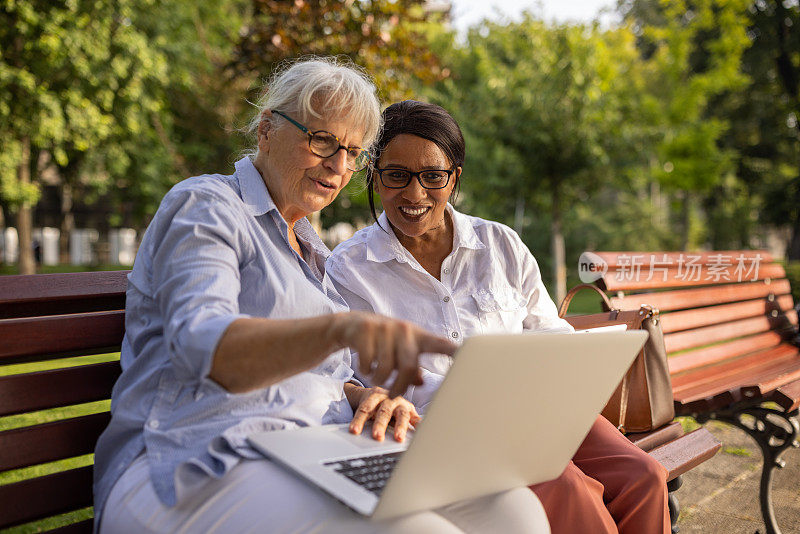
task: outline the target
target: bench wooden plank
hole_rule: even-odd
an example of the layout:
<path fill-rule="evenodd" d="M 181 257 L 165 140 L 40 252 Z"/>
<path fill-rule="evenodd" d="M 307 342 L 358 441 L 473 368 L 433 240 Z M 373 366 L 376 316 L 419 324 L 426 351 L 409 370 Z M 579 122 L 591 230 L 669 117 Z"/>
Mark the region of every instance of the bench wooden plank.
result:
<path fill-rule="evenodd" d="M 104 272 L 91 272 L 35 275 L 37 276 L 13 275 L 0 277 L 0 319 L 15 317 L 25 317 L 94 311 L 124 309 L 125 305 L 125 293 L 127 286 L 127 274 L 131 271 L 108 271 Z"/>
<path fill-rule="evenodd" d="M 15 275 L 3 276 L 0 280 L 0 305 L 6 306 L 25 302 L 42 301 L 49 303 L 58 300 L 81 299 L 118 294 L 121 288 L 123 292 L 127 286 L 127 276 L 130 271 L 99 271 L 93 272 L 42 274 L 34 276 L 22 275 Z"/>
<path fill-rule="evenodd" d="M 797 349 L 791 345 L 785 343 L 780 345 L 751 353 L 741 357 L 705 367 L 693 369 L 687 372 L 671 376 L 673 391 L 678 392 L 686 388 L 686 384 L 699 383 L 710 384 L 714 381 L 724 381 L 740 375 L 744 372 L 756 372 L 771 365 L 776 365 L 781 369 L 784 363 L 791 364 L 798 360 L 797 355 Z"/>
<path fill-rule="evenodd" d="M 744 392 L 745 396 L 750 396 L 765 395 L 783 386 L 787 386 L 796 380 L 800 380 L 800 368 L 787 371 L 786 372 L 763 378 L 757 385 L 744 388 Z M 800 357 L 797 358 L 800 362 Z"/>
<path fill-rule="evenodd" d="M 710 278 L 705 269 L 696 277 L 692 275 L 687 276 L 686 270 L 682 273 L 677 269 L 667 269 L 664 276 L 656 274 L 650 280 L 646 269 L 641 269 L 641 274 L 630 276 L 626 273 L 619 273 L 610 271 L 601 279 L 606 289 L 610 291 L 655 289 L 656 288 L 704 286 L 728 284 L 732 282 L 740 282 L 733 274 L 732 267 L 729 272 L 729 280 L 722 277 L 718 279 Z M 742 281 L 750 281 L 785 278 L 785 273 L 783 266 L 776 264 L 761 265 L 756 277 L 745 277 Z"/>
<path fill-rule="evenodd" d="M 88 454 L 93 452 L 98 438 L 110 420 L 110 412 L 102 413 L 73 418 L 0 432 L 0 471 L 20 468 L 56 460 Z"/>
<path fill-rule="evenodd" d="M 712 412 L 719 409 L 723 409 L 743 399 L 740 389 L 735 391 L 725 391 L 721 393 L 698 399 L 687 402 L 681 402 L 676 399 L 674 402 L 675 411 L 676 415 L 686 415 L 695 416 L 702 413 Z"/>
<path fill-rule="evenodd" d="M 774 377 L 787 375 L 792 373 L 800 367 L 800 360 L 795 352 L 794 354 L 760 355 L 762 359 L 746 366 L 732 367 L 738 360 L 725 368 L 724 372 L 714 375 L 710 378 L 698 373 L 689 374 L 690 381 L 673 387 L 673 396 L 675 400 L 685 403 L 716 395 L 725 391 L 731 391 L 750 386 L 755 386 Z M 783 385 L 787 381 L 782 381 L 779 385 Z"/>
<path fill-rule="evenodd" d="M 750 335 L 765 332 L 772 330 L 776 320 L 770 317 L 763 316 L 699 328 L 693 330 L 668 334 L 664 336 L 665 345 L 668 353 L 679 351 Z M 793 310 L 785 315 L 796 322 L 796 312 Z"/>
<path fill-rule="evenodd" d="M 668 311 L 691 308 L 766 297 L 770 295 L 783 296 L 791 294 L 791 288 L 787 279 L 764 282 L 741 283 L 695 289 L 682 289 L 659 292 L 653 292 L 611 297 L 612 304 L 615 308 L 623 310 L 638 310 L 642 304 L 648 304 L 663 311 Z"/>
<path fill-rule="evenodd" d="M 639 433 L 630 433 L 625 436 L 633 443 L 646 452 L 666 443 L 683 435 L 683 430 L 679 422 L 673 422 L 651 432 Z"/>
<path fill-rule="evenodd" d="M 110 391 L 122 371 L 118 361 L 102 363 L 0 377 L 0 416 L 24 413 L 39 410 L 107 399 Z"/>
<path fill-rule="evenodd" d="M 761 299 L 674 312 L 661 315 L 662 330 L 665 334 L 742 319 L 761 316 L 767 316 L 773 311 L 787 313 L 793 309 L 793 302 L 790 295 L 784 295 L 771 302 L 765 299 Z"/>
<path fill-rule="evenodd" d="M 800 379 L 791 383 L 778 388 L 773 395 L 773 400 L 781 406 L 787 412 L 792 412 L 800 407 Z"/>
<path fill-rule="evenodd" d="M 753 352 L 778 346 L 783 342 L 783 338 L 778 334 L 772 331 L 744 338 L 718 344 L 713 346 L 690 350 L 668 358 L 668 364 L 671 375 L 676 375 L 691 369 L 698 368 L 736 358 Z"/>
<path fill-rule="evenodd" d="M 45 359 L 58 357 L 69 354 L 93 354 L 118 350 L 124 335 L 124 310 L 44 317 L 0 320 L 0 338 L 5 341 L 0 345 L 0 363 L 10 363 L 43 357 Z"/>
<path fill-rule="evenodd" d="M 721 445 L 706 428 L 700 428 L 668 443 L 651 450 L 649 454 L 660 462 L 668 471 L 668 481 L 677 477 L 710 458 L 714 456 L 721 447 Z"/>
<path fill-rule="evenodd" d="M 91 506 L 93 501 L 92 492 L 92 466 L 87 466 L 6 485 L 0 486 L 0 528 L 13 526 L 34 520 Z"/>

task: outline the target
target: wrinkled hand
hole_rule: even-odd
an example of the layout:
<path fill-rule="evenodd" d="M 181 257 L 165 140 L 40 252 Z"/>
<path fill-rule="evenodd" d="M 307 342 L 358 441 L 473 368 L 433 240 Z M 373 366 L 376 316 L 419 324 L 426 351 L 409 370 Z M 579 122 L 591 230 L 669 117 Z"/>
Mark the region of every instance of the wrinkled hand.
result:
<path fill-rule="evenodd" d="M 397 374 L 388 395 L 392 399 L 404 393 L 411 384 L 422 385 L 422 377 L 419 365 L 419 354 L 426 352 L 452 355 L 458 346 L 447 339 L 432 334 L 408 322 L 388 318 L 380 315 L 362 312 L 349 312 L 340 315 L 334 329 L 341 345 L 349 347 L 359 354 L 359 369 L 363 376 L 369 377 L 373 384 L 383 384 L 395 369 Z"/>
<path fill-rule="evenodd" d="M 379 441 L 383 441 L 388 425 L 394 419 L 394 439 L 400 443 L 404 440 L 409 426 L 414 427 L 421 419 L 412 403 L 400 396 L 390 398 L 386 389 L 378 387 L 372 388 L 362 388 L 359 404 L 349 428 L 350 432 L 354 434 L 360 434 L 366 422 L 372 419 L 372 437 Z"/>

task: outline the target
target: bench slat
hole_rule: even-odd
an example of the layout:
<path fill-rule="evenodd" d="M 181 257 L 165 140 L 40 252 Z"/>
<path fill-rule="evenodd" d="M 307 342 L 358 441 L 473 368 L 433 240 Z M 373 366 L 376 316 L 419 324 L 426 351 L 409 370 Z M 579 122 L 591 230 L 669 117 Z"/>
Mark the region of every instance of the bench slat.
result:
<path fill-rule="evenodd" d="M 0 432 L 0 471 L 20 468 L 56 460 L 88 454 L 93 452 L 98 438 L 110 420 L 110 412 L 102 413 L 73 418 Z"/>
<path fill-rule="evenodd" d="M 747 363 L 738 364 L 742 359 L 679 377 L 686 380 L 673 385 L 673 395 L 675 400 L 685 403 L 716 395 L 725 391 L 733 392 L 742 388 L 759 384 L 773 377 L 780 376 L 790 373 L 800 368 L 800 359 L 797 355 L 796 348 L 793 353 L 790 347 L 781 347 L 753 355 Z"/>
<path fill-rule="evenodd" d="M 733 274 L 733 269 L 730 270 L 730 279 L 721 278 L 717 280 L 708 277 L 707 269 L 703 268 L 700 272 L 699 279 L 690 279 L 695 276 L 686 276 L 686 271 L 682 274 L 676 269 L 668 269 L 664 275 L 657 273 L 650 280 L 647 269 L 641 269 L 641 274 L 631 276 L 627 273 L 621 273 L 609 271 L 601 280 L 606 289 L 612 291 L 620 291 L 675 287 L 675 288 L 729 284 L 733 282 L 739 282 Z M 760 267 L 756 277 L 746 276 L 740 281 L 749 281 L 786 278 L 784 268 L 779 264 L 767 264 Z M 686 281 L 682 278 L 691 278 Z M 629 280 L 625 278 L 633 278 Z"/>
<path fill-rule="evenodd" d="M 673 392 L 679 392 L 686 388 L 687 384 L 700 383 L 710 383 L 715 380 L 723 380 L 727 377 L 739 376 L 743 370 L 756 371 L 764 367 L 776 364 L 779 369 L 784 362 L 793 362 L 797 354 L 797 349 L 788 343 L 783 343 L 777 346 L 753 352 L 737 358 L 709 366 L 694 369 L 671 377 Z"/>
<path fill-rule="evenodd" d="M 756 386 L 748 387 L 743 390 L 745 396 L 750 396 L 765 395 L 783 386 L 788 385 L 799 379 L 800 381 L 800 366 L 797 369 L 789 370 L 787 372 L 761 379 Z"/>
<path fill-rule="evenodd" d="M 767 316 L 773 311 L 785 314 L 793 309 L 793 302 L 790 295 L 784 295 L 771 302 L 766 299 L 761 299 L 688 310 L 662 314 L 661 319 L 662 329 L 665 334 L 685 330 L 717 324 L 735 320 L 761 316 Z"/>
<path fill-rule="evenodd" d="M 781 406 L 783 407 L 786 412 L 791 412 L 800 407 L 800 379 L 789 384 L 782 386 L 776 390 L 773 396 L 773 400 Z"/>
<path fill-rule="evenodd" d="M 4 341 L 0 346 L 0 363 L 10 363 L 38 358 L 47 359 L 74 354 L 91 354 L 103 352 L 111 352 L 119 350 L 124 334 L 124 310 L 44 317 L 0 320 L 0 338 Z"/>
<path fill-rule="evenodd" d="M 765 282 L 742 283 L 696 289 L 675 290 L 611 297 L 612 306 L 622 310 L 638 310 L 642 304 L 648 304 L 663 311 L 668 311 L 691 308 L 765 297 L 771 294 L 776 295 L 790 295 L 791 289 L 788 280 L 784 279 Z"/>
<path fill-rule="evenodd" d="M 127 286 L 127 274 L 131 271 L 108 271 L 106 272 L 90 272 L 55 274 L 46 274 L 33 276 L 17 275 L 3 276 L 0 280 L 0 318 L 21 317 L 62 314 L 103 310 L 125 309 L 125 293 Z"/>
<path fill-rule="evenodd" d="M 110 391 L 121 372 L 119 362 L 109 362 L 0 377 L 0 416 L 24 413 L 39 410 L 107 399 Z"/>
<path fill-rule="evenodd" d="M 782 336 L 774 332 L 767 332 L 749 337 L 689 351 L 668 358 L 668 364 L 671 375 L 677 375 L 691 369 L 695 369 L 741 356 L 753 352 L 778 346 L 783 342 Z"/>
<path fill-rule="evenodd" d="M 7 527 L 87 507 L 92 505 L 92 466 L 87 466 L 6 485 L 0 486 L 0 528 Z"/>
<path fill-rule="evenodd" d="M 775 319 L 768 317 L 755 317 L 696 329 L 689 331 L 668 334 L 664 335 L 665 345 L 668 353 L 688 349 L 750 335 L 772 330 L 781 318 Z M 795 324 L 797 320 L 797 315 L 795 311 L 787 312 L 784 318 Z"/>
<path fill-rule="evenodd" d="M 651 450 L 681 436 L 683 432 L 681 425 L 677 422 L 673 422 L 651 432 L 639 433 L 634 433 L 626 434 L 626 437 L 633 443 L 646 452 Z"/>
<path fill-rule="evenodd" d="M 714 456 L 721 447 L 721 445 L 706 428 L 700 428 L 668 443 L 651 450 L 649 454 L 661 463 L 668 471 L 668 481 L 673 479 L 695 467 L 701 463 Z"/>

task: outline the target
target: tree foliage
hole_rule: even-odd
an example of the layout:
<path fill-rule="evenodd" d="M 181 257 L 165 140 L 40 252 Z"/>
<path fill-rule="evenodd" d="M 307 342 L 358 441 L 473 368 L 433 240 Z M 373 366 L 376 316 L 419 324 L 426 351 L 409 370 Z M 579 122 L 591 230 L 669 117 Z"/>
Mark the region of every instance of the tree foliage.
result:
<path fill-rule="evenodd" d="M 640 161 L 638 133 L 633 117 L 639 103 L 637 89 L 643 82 L 636 65 L 637 53 L 632 33 L 622 30 L 604 30 L 594 27 L 569 25 L 551 26 L 526 14 L 521 22 L 504 25 L 488 22 L 470 31 L 466 45 L 453 54 L 453 79 L 442 84 L 435 98 L 458 118 L 468 141 L 468 155 L 464 178 L 464 199 L 471 211 L 512 224 L 521 231 L 527 211 L 532 210 L 549 223 L 555 264 L 556 273 L 564 271 L 564 258 L 561 254 L 564 213 L 575 203 L 583 201 L 613 176 Z"/>
<path fill-rule="evenodd" d="M 238 44 L 234 60 L 229 67 L 234 76 L 264 77 L 282 60 L 305 55 L 345 55 L 366 69 L 375 79 L 384 99 L 392 101 L 412 96 L 411 88 L 419 81 L 432 82 L 446 76 L 436 56 L 426 45 L 427 26 L 438 21 L 438 15 L 425 9 L 426 2 L 419 0 L 328 0 L 312 1 L 252 0 L 252 21 L 242 29 L 242 37 Z"/>
<path fill-rule="evenodd" d="M 684 70 L 694 77 L 716 72 L 729 82 L 727 86 L 711 83 L 714 90 L 709 98 L 698 107 L 701 113 L 696 125 L 709 130 L 710 135 L 704 136 L 708 148 L 716 147 L 716 157 L 707 156 L 704 161 L 710 171 L 720 164 L 718 179 L 691 190 L 680 180 L 676 183 L 682 190 L 691 191 L 705 212 L 708 244 L 716 248 L 750 246 L 758 223 L 780 226 L 794 225 L 799 257 L 800 253 L 800 190 L 798 166 L 800 159 L 800 138 L 797 127 L 797 87 L 790 81 L 798 79 L 800 56 L 796 52 L 800 47 L 800 7 L 776 0 L 756 0 L 732 2 L 637 0 L 621 0 L 619 9 L 638 31 L 640 49 L 645 57 L 653 54 L 653 31 L 664 34 L 680 24 L 691 30 L 685 34 L 693 51 L 686 59 Z M 686 173 L 694 180 L 701 180 L 705 170 L 689 167 Z M 697 147 L 691 141 L 686 147 Z M 725 55 L 728 61 L 719 61 Z"/>

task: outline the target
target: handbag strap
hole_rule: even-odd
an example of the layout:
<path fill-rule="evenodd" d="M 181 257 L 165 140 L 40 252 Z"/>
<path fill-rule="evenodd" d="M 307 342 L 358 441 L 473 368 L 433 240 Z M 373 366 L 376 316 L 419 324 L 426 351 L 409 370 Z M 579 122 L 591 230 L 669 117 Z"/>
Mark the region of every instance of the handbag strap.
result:
<path fill-rule="evenodd" d="M 624 434 L 626 431 L 626 426 L 627 411 L 630 394 L 629 372 L 626 372 L 621 383 L 620 392 L 620 401 L 619 420 L 617 428 Z"/>
<path fill-rule="evenodd" d="M 571 301 L 574 297 L 576 293 L 582 289 L 590 289 L 598 293 L 601 297 L 606 311 L 610 311 L 614 310 L 612 303 L 605 293 L 596 286 L 591 284 L 579 284 L 569 290 L 561 304 L 558 311 L 558 315 L 561 319 L 565 316 Z"/>

